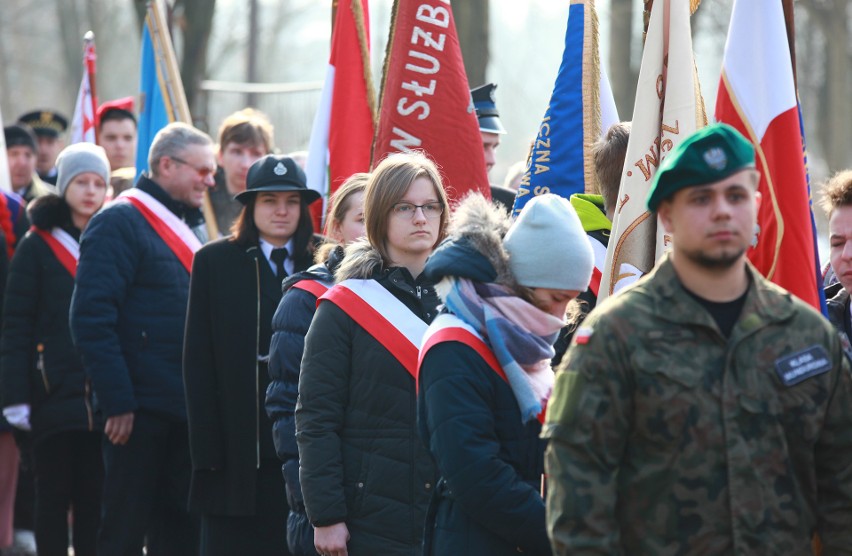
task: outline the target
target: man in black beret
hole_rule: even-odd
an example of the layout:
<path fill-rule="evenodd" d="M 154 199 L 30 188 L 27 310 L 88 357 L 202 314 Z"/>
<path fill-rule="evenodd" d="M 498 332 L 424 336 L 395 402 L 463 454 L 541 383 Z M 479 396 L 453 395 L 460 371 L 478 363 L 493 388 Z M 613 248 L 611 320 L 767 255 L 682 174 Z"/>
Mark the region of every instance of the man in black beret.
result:
<path fill-rule="evenodd" d="M 26 126 L 18 124 L 4 127 L 4 133 L 10 174 L 13 191 L 22 197 L 27 202 L 35 198 L 54 192 L 53 186 L 43 182 L 36 173 L 36 164 L 38 152 L 37 139 L 31 129 Z"/>
<path fill-rule="evenodd" d="M 67 119 L 59 113 L 49 110 L 36 110 L 20 116 L 19 123 L 25 124 L 33 130 L 36 136 L 38 144 L 38 154 L 36 168 L 41 180 L 52 185 L 56 184 L 57 177 L 56 158 L 64 146 L 62 135 L 66 130 L 68 125 Z"/>

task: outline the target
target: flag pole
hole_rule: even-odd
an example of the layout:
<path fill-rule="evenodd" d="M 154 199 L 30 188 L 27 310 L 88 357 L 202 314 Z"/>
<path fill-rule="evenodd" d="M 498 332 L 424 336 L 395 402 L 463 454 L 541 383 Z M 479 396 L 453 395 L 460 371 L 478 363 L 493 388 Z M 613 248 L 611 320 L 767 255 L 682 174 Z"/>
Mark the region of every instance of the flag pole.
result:
<path fill-rule="evenodd" d="M 84 36 L 84 53 L 86 68 L 89 80 L 90 92 L 92 107 L 92 114 L 95 119 L 94 133 L 96 145 L 98 143 L 99 137 L 99 132 L 97 118 L 97 109 L 98 105 L 96 89 L 96 62 L 95 39 L 93 31 L 89 30 Z"/>
<path fill-rule="evenodd" d="M 797 90 L 797 77 L 796 64 L 795 41 L 795 24 L 793 0 L 781 0 L 782 3 L 789 48 L 793 75 L 794 88 Z"/>
<path fill-rule="evenodd" d="M 168 33 L 167 21 L 160 0 L 151 0 L 148 5 L 148 14 L 147 19 L 151 32 L 152 44 L 157 62 L 157 70 L 162 92 L 170 122 L 181 122 L 192 125 L 192 120 L 189 108 L 178 67 L 176 55 Z M 207 191 L 205 191 L 201 207 L 210 241 L 219 237 L 219 232 L 214 211 Z"/>

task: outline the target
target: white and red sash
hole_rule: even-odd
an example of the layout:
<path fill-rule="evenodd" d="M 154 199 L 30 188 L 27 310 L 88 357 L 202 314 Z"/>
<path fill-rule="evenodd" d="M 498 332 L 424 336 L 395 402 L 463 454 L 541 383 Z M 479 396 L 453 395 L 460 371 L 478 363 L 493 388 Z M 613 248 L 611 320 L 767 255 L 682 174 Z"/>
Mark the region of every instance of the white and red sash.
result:
<path fill-rule="evenodd" d="M 317 304 L 325 300 L 330 301 L 339 307 L 392 354 L 415 379 L 418 365 L 418 354 L 422 339 L 428 326 L 391 293 L 374 280 L 349 279 L 337 284 L 318 299 Z"/>
<path fill-rule="evenodd" d="M 79 243 L 69 234 L 60 228 L 56 227 L 52 228 L 50 232 L 32 226 L 30 230 L 41 237 L 51 250 L 59 262 L 69 273 L 74 279 L 76 276 L 76 271 L 80 254 Z"/>
<path fill-rule="evenodd" d="M 586 234 L 593 249 L 594 255 L 594 266 L 589 288 L 597 298 L 603 271 L 605 266 L 607 246 L 591 235 Z"/>
<path fill-rule="evenodd" d="M 318 280 L 308 279 L 304 279 L 292 285 L 291 288 L 299 289 L 310 293 L 317 298 L 321 298 L 330 288 L 331 286 L 324 282 Z"/>
<path fill-rule="evenodd" d="M 188 225 L 152 196 L 137 188 L 131 188 L 123 192 L 116 198 L 116 202 L 129 202 L 136 207 L 158 236 L 162 239 L 183 265 L 188 273 L 191 272 L 192 262 L 194 254 L 202 245 Z"/>
<path fill-rule="evenodd" d="M 485 361 L 487 365 L 509 385 L 509 382 L 505 372 L 491 349 L 474 329 L 455 315 L 445 313 L 438 316 L 429 327 L 426 332 L 419 353 L 416 378 L 418 391 L 419 389 L 419 376 L 422 362 L 430 349 L 436 345 L 445 342 L 459 342 L 471 348 Z M 537 417 L 540 423 L 544 423 L 546 412 L 546 404 Z"/>

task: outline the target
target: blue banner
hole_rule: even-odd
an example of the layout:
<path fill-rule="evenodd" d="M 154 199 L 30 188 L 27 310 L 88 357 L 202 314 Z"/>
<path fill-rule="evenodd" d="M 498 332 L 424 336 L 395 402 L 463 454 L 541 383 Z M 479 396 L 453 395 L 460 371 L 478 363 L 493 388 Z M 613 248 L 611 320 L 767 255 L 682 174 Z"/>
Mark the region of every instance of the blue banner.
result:
<path fill-rule="evenodd" d="M 149 22 L 147 17 L 143 28 L 141 52 L 140 97 L 140 111 L 138 117 L 138 136 L 136 160 L 137 178 L 144 171 L 148 170 L 148 155 L 150 147 L 157 132 L 170 123 L 170 120 L 162 92 L 162 86 L 158 77 L 156 55 L 152 40 Z"/>

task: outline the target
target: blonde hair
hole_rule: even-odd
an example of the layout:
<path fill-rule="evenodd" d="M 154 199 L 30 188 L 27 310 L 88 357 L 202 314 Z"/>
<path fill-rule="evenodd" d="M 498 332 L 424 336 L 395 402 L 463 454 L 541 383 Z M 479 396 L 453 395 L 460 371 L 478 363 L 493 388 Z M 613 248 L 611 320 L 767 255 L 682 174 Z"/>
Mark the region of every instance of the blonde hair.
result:
<path fill-rule="evenodd" d="M 332 195 L 326 220 L 325 232 L 326 240 L 317 250 L 314 259 L 316 263 L 321 263 L 326 261 L 333 250 L 337 247 L 338 243 L 332 239 L 332 231 L 334 224 L 341 224 L 352 205 L 351 200 L 354 195 L 364 191 L 370 177 L 370 173 L 355 173 L 345 180 Z"/>
<path fill-rule="evenodd" d="M 386 247 L 387 234 L 392 207 L 403 198 L 411 185 L 418 178 L 425 177 L 431 181 L 437 196 L 444 209 L 441 215 L 438 238 L 433 247 L 445 238 L 449 213 L 448 201 L 437 166 L 424 153 L 416 151 L 402 153 L 394 153 L 385 158 L 374 170 L 366 186 L 364 198 L 364 213 L 366 236 L 369 243 L 380 253 L 384 264 L 389 264 L 391 260 Z"/>

